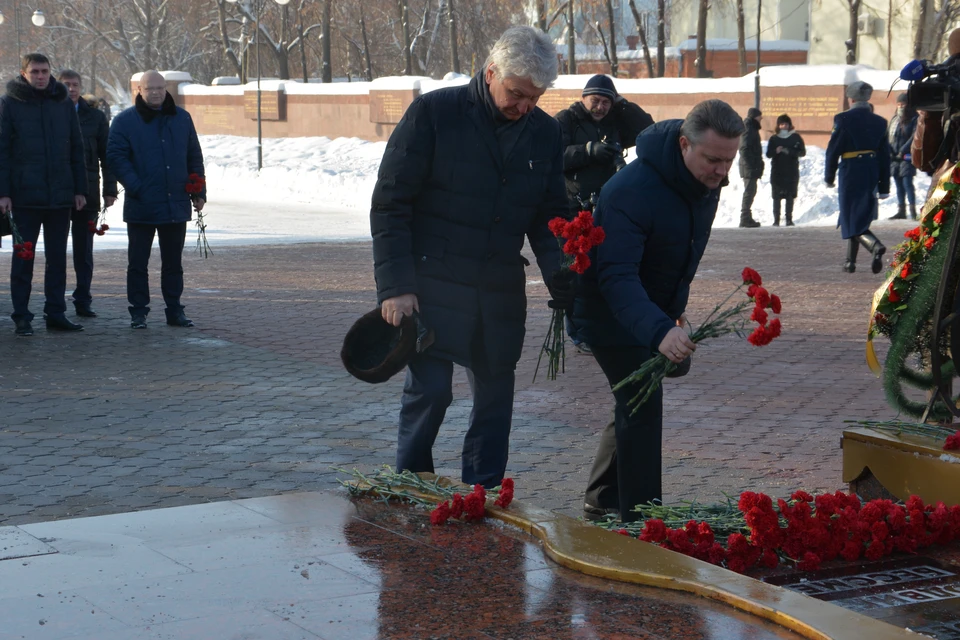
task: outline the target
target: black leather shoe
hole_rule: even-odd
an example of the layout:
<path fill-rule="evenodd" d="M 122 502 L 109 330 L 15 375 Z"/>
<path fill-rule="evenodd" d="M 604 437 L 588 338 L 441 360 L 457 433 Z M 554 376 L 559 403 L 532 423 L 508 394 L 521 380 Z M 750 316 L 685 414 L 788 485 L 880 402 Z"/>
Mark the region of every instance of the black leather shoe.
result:
<path fill-rule="evenodd" d="M 92 318 L 97 317 L 97 313 L 90 308 L 89 304 L 75 304 L 76 316 Z"/>
<path fill-rule="evenodd" d="M 584 519 L 592 521 L 599 521 L 607 519 L 611 515 L 614 519 L 619 518 L 619 510 L 614 508 L 604 508 L 585 503 L 583 508 L 584 514 Z"/>
<path fill-rule="evenodd" d="M 33 329 L 30 321 L 25 319 L 21 319 L 16 321 L 16 325 L 15 334 L 18 336 L 22 336 L 24 337 L 33 335 Z"/>
<path fill-rule="evenodd" d="M 761 223 L 751 218 L 747 218 L 745 219 L 741 219 L 739 226 L 741 228 L 757 228 L 761 226 Z"/>
<path fill-rule="evenodd" d="M 65 316 L 45 316 L 46 326 L 48 330 L 65 331 L 83 331 L 83 326 L 82 325 L 69 321 Z"/>
<path fill-rule="evenodd" d="M 167 313 L 167 324 L 171 326 L 188 327 L 193 327 L 194 325 L 193 321 L 186 317 L 182 310 L 175 313 Z"/>
<path fill-rule="evenodd" d="M 142 315 L 135 315 L 131 317 L 131 328 L 136 329 L 147 329 L 146 317 Z"/>

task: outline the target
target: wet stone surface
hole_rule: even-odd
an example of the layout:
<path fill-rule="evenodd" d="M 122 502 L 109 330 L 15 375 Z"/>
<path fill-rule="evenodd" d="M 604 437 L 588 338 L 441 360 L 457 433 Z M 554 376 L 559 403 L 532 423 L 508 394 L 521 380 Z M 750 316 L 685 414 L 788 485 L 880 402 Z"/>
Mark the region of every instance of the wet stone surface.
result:
<path fill-rule="evenodd" d="M 692 595 L 601 580 L 559 567 L 545 558 L 537 542 L 517 529 L 493 521 L 430 526 L 428 510 L 364 500 L 352 503 L 344 493 L 323 492 L 254 499 L 20 526 L 24 534 L 46 539 L 58 554 L 0 562 L 0 611 L 4 611 L 1 639 L 148 640 L 203 640 L 241 637 L 247 640 L 425 640 L 430 639 L 511 640 L 602 639 L 661 640 L 711 639 L 787 640 L 800 637 L 783 628 L 708 599 Z"/>

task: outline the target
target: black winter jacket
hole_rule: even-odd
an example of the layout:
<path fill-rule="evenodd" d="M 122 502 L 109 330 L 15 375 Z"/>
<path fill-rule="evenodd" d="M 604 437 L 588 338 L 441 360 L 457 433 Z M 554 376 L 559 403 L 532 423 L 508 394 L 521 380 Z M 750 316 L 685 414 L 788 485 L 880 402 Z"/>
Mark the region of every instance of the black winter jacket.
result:
<path fill-rule="evenodd" d="M 46 90 L 36 92 L 21 75 L 7 83 L 7 93 L 0 98 L 0 197 L 11 197 L 14 208 L 23 207 L 50 209 L 73 208 L 75 195 L 88 195 L 82 136 L 78 117 L 63 85 L 52 78 Z"/>
<path fill-rule="evenodd" d="M 103 173 L 103 196 L 118 197 L 117 179 L 109 169 L 106 158 L 109 125 L 106 117 L 101 110 L 88 103 L 81 97 L 77 104 L 77 113 L 83 138 L 84 154 L 86 169 L 88 190 L 85 211 L 99 211 L 102 206 L 100 196 L 100 185 L 101 169 Z"/>
<path fill-rule="evenodd" d="M 648 128 L 637 140 L 637 159 L 611 179 L 603 190 L 595 213 L 596 221 L 606 232 L 606 240 L 591 252 L 591 266 L 583 276 L 574 309 L 576 337 L 590 345 L 605 346 L 641 346 L 654 352 L 686 308 L 690 286 L 706 247 L 718 205 L 720 188 L 711 190 L 695 179 L 683 162 L 679 145 L 680 120 L 667 120 Z"/>
<path fill-rule="evenodd" d="M 561 137 L 558 122 L 537 108 L 520 121 L 522 128 L 507 158 L 502 156 L 493 118 L 483 103 L 480 74 L 466 86 L 431 91 L 413 101 L 388 141 L 372 197 L 371 224 L 378 302 L 404 294 L 417 294 L 422 321 L 436 332 L 429 354 L 469 367 L 482 362 L 495 372 L 513 370 L 520 356 L 525 330 L 526 306 L 524 260 L 520 252 L 527 236 L 545 281 L 559 268 L 560 247 L 546 225 L 551 218 L 567 213 L 562 172 Z"/>
<path fill-rule="evenodd" d="M 575 102 L 567 109 L 556 114 L 563 135 L 564 155 L 564 174 L 570 211 L 573 215 L 582 208 L 581 203 L 587 204 L 592 194 L 599 194 L 601 188 L 618 170 L 614 161 L 601 162 L 591 157 L 587 150 L 588 142 L 620 144 L 622 149 L 633 147 L 637 137 L 644 129 L 653 124 L 653 120 L 641 107 L 619 97 L 605 118 L 596 122 L 581 102 Z"/>
<path fill-rule="evenodd" d="M 795 199 L 798 193 L 799 173 L 799 158 L 805 156 L 805 145 L 803 139 L 796 131 L 792 131 L 790 135 L 786 137 L 775 135 L 768 139 L 766 156 L 771 159 L 771 172 L 770 177 L 773 199 Z"/>
<path fill-rule="evenodd" d="M 890 121 L 888 128 L 888 137 L 890 144 L 891 167 L 890 171 L 891 177 L 913 177 L 917 173 L 911 159 L 904 159 L 911 155 L 911 146 L 914 136 L 918 119 L 916 112 L 904 118 L 896 114 Z"/>
<path fill-rule="evenodd" d="M 741 179 L 758 179 L 762 177 L 764 172 L 763 150 L 760 135 L 760 124 L 755 118 L 744 118 L 745 130 L 741 137 L 739 152 L 739 168 Z"/>

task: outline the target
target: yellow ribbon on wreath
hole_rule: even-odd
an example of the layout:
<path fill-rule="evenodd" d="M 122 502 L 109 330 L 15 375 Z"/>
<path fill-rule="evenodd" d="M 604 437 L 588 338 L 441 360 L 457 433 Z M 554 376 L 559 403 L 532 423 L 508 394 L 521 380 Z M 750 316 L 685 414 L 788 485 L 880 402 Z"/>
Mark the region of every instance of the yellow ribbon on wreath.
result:
<path fill-rule="evenodd" d="M 888 288 L 899 273 L 899 268 L 894 268 L 881 287 L 877 289 L 873 295 L 868 326 L 866 346 L 866 361 L 870 369 L 878 378 L 882 374 L 882 368 L 874 348 L 872 335 L 878 306 Z M 918 224 L 922 224 L 922 222 L 927 216 L 941 208 L 942 200 L 950 193 L 943 185 L 950 181 L 953 174 L 952 170 L 943 173 L 938 182 L 937 187 L 925 204 L 919 217 Z"/>

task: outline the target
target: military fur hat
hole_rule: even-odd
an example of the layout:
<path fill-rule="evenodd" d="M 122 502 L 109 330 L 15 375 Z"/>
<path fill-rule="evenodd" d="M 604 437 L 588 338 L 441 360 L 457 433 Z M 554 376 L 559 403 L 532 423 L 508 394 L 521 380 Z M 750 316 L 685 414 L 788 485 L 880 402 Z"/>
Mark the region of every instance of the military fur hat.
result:
<path fill-rule="evenodd" d="M 873 92 L 873 87 L 869 84 L 863 81 L 855 81 L 846 87 L 846 97 L 855 102 L 866 102 L 870 100 Z"/>
<path fill-rule="evenodd" d="M 347 371 L 360 380 L 371 383 L 383 383 L 404 369 L 413 357 L 427 348 L 433 341 L 433 332 L 424 327 L 417 314 L 413 317 L 404 316 L 400 327 L 395 327 L 384 320 L 379 307 L 367 313 L 355 322 L 346 335 L 341 352 L 341 359 Z"/>

